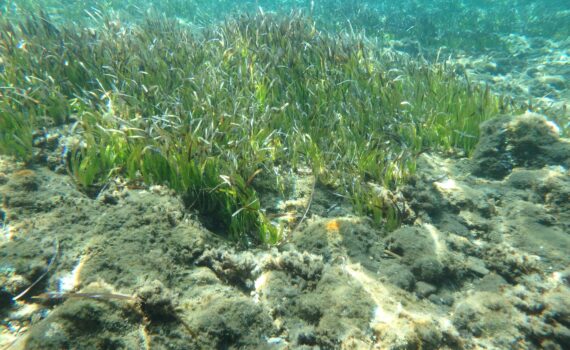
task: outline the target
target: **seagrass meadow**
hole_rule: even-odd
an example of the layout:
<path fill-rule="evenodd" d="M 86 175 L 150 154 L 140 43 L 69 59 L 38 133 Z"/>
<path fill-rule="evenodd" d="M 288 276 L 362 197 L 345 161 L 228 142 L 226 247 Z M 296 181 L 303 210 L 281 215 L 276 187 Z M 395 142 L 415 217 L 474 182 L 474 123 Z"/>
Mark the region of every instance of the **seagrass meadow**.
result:
<path fill-rule="evenodd" d="M 490 93 L 489 87 L 471 84 L 465 76 L 459 76 L 443 63 L 418 62 L 386 51 L 360 34 L 344 32 L 330 34 L 319 30 L 311 19 L 298 12 L 283 18 L 261 12 L 227 19 L 224 23 L 195 32 L 181 23 L 157 14 L 149 14 L 139 23 L 127 25 L 104 14 L 94 15 L 95 27 L 57 26 L 45 12 L 38 12 L 17 23 L 3 18 L 1 25 L 2 87 L 1 116 L 3 152 L 31 161 L 33 129 L 73 122 L 82 140 L 65 154 L 69 170 L 78 186 L 93 196 L 113 176 L 122 176 L 131 181 L 167 185 L 183 195 L 187 203 L 204 214 L 219 217 L 221 229 L 237 239 L 277 244 L 283 231 L 267 219 L 255 187 L 255 176 L 270 177 L 283 192 L 287 175 L 301 167 L 309 167 L 318 182 L 350 197 L 357 213 L 371 215 L 377 223 L 397 227 L 400 218 L 397 204 L 378 196 L 374 185 L 396 191 L 415 171 L 415 157 L 428 149 L 446 151 L 461 150 L 468 155 L 476 142 L 480 122 L 511 109 L 509 102 Z"/>

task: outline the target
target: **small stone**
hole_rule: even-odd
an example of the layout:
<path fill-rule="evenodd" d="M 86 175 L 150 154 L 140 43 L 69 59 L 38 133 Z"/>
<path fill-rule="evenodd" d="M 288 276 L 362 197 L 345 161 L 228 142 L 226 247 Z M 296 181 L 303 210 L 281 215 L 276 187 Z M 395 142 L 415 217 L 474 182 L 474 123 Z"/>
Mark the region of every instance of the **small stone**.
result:
<path fill-rule="evenodd" d="M 467 260 L 467 268 L 471 271 L 479 275 L 483 276 L 489 274 L 490 272 L 486 267 L 484 261 L 478 258 L 470 256 Z"/>
<path fill-rule="evenodd" d="M 8 177 L 5 173 L 1 172 L 0 173 L 0 185 L 3 185 L 7 183 L 8 181 Z"/>
<path fill-rule="evenodd" d="M 565 81 L 562 77 L 558 76 L 544 76 L 539 79 L 542 83 L 547 85 L 556 90 L 561 91 L 565 89 L 566 85 Z"/>
<path fill-rule="evenodd" d="M 428 283 L 421 281 L 420 281 L 416 283 L 416 287 L 415 292 L 417 296 L 421 298 L 425 298 L 434 293 L 438 290 L 436 287 Z"/>
<path fill-rule="evenodd" d="M 11 178 L 8 184 L 12 190 L 17 191 L 24 191 L 29 192 L 38 191 L 40 183 L 40 179 L 36 172 L 32 170 L 28 169 L 23 169 L 16 172 L 12 174 Z"/>

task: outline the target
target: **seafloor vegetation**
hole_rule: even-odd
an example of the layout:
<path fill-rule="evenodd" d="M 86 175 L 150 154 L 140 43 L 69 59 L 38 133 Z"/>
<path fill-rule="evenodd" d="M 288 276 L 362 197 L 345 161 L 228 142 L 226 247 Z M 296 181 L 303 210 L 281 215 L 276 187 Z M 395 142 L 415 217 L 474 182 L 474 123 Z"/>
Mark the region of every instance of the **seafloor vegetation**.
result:
<path fill-rule="evenodd" d="M 34 2 L 4 2 L 0 34 L 0 150 L 33 164 L 34 130 L 73 123 L 78 137 L 65 151 L 66 166 L 80 189 L 95 196 L 108 180 L 119 175 L 132 183 L 165 184 L 182 194 L 187 204 L 206 216 L 217 217 L 217 229 L 243 242 L 278 242 L 287 226 L 270 222 L 259 197 L 258 178 L 273 182 L 272 188 L 285 197 L 292 175 L 300 168 L 310 168 L 316 182 L 351 200 L 357 213 L 370 215 L 376 223 L 395 229 L 403 219 L 402 209 L 388 190 L 396 190 L 415 172 L 415 157 L 427 150 L 470 152 L 476 142 L 480 122 L 513 108 L 509 100 L 493 95 L 487 87 L 471 83 L 468 78 L 437 60 L 432 64 L 383 50 L 380 40 L 369 40 L 363 33 L 367 31 L 386 38 L 412 29 L 425 44 L 452 44 L 443 32 L 430 34 L 419 11 L 406 28 L 389 25 L 392 21 L 378 14 L 388 9 L 359 3 L 347 11 L 339 1 L 307 2 L 305 12 L 280 17 L 261 11 L 229 17 L 219 24 L 211 15 L 214 7 L 245 11 L 260 5 L 279 10 L 280 2 L 246 2 L 239 7 L 220 1 L 198 7 L 198 3 L 173 1 L 161 2 L 154 11 L 143 11 L 135 1 L 106 2 L 58 7 L 54 0 L 50 13 L 37 9 Z M 324 22 L 325 8 L 350 17 Z M 400 18 L 417 10 L 413 3 L 391 13 Z M 461 19 L 474 18 L 459 11 L 454 25 L 462 26 Z M 135 20 L 120 17 L 129 11 L 140 14 Z M 432 14 L 434 19 L 453 9 L 446 7 Z M 500 25 L 485 22 L 475 27 L 485 31 L 485 25 Z M 76 22 L 64 21 L 65 17 L 75 18 Z"/>
<path fill-rule="evenodd" d="M 129 26 L 102 16 L 99 27 L 54 26 L 44 12 L 18 23 L 4 20 L 2 24 L 3 98 L 1 104 L 2 150 L 28 160 L 31 156 L 32 129 L 75 121 L 82 140 L 68 153 L 69 168 L 78 185 L 87 191 L 96 191 L 112 176 L 122 175 L 133 181 L 142 180 L 148 184 L 166 184 L 180 192 L 202 213 L 216 215 L 235 238 L 255 231 L 263 242 L 277 242 L 280 230 L 270 224 L 263 213 L 253 181 L 260 172 L 275 179 L 275 187 L 284 182 L 284 176 L 298 167 L 308 166 L 321 183 L 332 186 L 351 197 L 357 211 L 367 213 L 393 227 L 398 219 L 396 206 L 374 191 L 375 185 L 393 189 L 402 184 L 415 170 L 415 156 L 429 148 L 447 150 L 458 147 L 469 152 L 476 141 L 479 123 L 506 108 L 504 101 L 491 95 L 488 88 L 475 86 L 457 77 L 442 64 L 429 65 L 386 54 L 362 37 L 346 34 L 330 35 L 318 31 L 310 20 L 298 14 L 281 20 L 271 15 L 243 16 L 194 34 L 181 24 L 159 16 L 149 16 L 143 23 Z"/>

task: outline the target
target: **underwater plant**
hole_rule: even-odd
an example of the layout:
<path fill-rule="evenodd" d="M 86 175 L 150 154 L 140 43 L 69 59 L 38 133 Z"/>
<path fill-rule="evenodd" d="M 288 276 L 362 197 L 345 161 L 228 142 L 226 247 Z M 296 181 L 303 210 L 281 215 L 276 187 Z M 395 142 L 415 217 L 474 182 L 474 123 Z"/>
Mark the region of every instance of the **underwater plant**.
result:
<path fill-rule="evenodd" d="M 31 129 L 76 121 L 75 129 L 80 140 L 67 156 L 69 170 L 79 187 L 93 195 L 113 176 L 122 176 L 133 182 L 166 185 L 180 193 L 188 206 L 196 209 L 204 217 L 216 217 L 213 228 L 245 244 L 278 242 L 284 233 L 267 218 L 254 179 L 258 176 L 271 177 L 277 186 L 283 176 L 301 167 L 309 167 L 318 182 L 351 199 L 357 213 L 369 215 L 379 224 L 393 230 L 404 219 L 396 202 L 375 189 L 398 190 L 415 172 L 415 158 L 426 150 L 461 150 L 468 155 L 477 141 L 479 123 L 511 108 L 508 101 L 458 75 L 444 64 L 423 62 L 385 51 L 375 42 L 369 41 L 364 35 L 350 32 L 332 34 L 318 30 L 314 21 L 297 12 L 285 17 L 262 13 L 227 18 L 223 24 L 210 26 L 198 33 L 182 23 L 151 13 L 140 23 L 126 25 L 106 15 L 95 16 L 98 26 L 54 25 L 46 14 L 31 16 L 17 24 L 1 19 L 0 53 L 5 61 L 1 77 L 12 95 L 1 102 L 0 122 L 12 129 L 18 137 L 0 139 L 0 149 L 23 157 L 32 145 L 18 140 L 31 140 Z"/>

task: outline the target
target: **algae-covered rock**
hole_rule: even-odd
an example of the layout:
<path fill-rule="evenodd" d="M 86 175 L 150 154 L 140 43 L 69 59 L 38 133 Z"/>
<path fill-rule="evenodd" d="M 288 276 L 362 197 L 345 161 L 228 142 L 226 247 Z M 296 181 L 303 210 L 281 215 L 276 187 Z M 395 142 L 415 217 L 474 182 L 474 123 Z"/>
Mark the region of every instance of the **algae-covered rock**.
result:
<path fill-rule="evenodd" d="M 521 167 L 533 169 L 540 168 L 546 165 L 562 165 L 566 167 L 570 166 L 570 141 L 560 137 L 559 128 L 544 116 L 536 113 L 529 112 L 516 116 L 504 116 L 487 121 L 481 125 L 481 137 L 473 155 L 474 168 L 472 173 L 477 176 L 498 179 L 502 179 L 516 167 Z"/>
<path fill-rule="evenodd" d="M 109 298 L 78 297 L 69 298 L 54 310 L 47 313 L 47 317 L 36 324 L 25 338 L 23 348 L 28 349 L 133 349 L 145 348 L 145 341 L 140 335 L 140 328 L 144 321 L 142 316 L 136 309 L 132 301 Z M 87 292 L 106 292 L 103 286 L 94 284 L 85 291 Z"/>
<path fill-rule="evenodd" d="M 200 308 L 188 315 L 189 325 L 196 336 L 195 343 L 201 345 L 197 348 L 207 349 L 240 348 L 253 348 L 261 339 L 268 338 L 272 335 L 272 325 L 271 318 L 264 311 L 262 307 L 244 296 L 238 295 L 228 296 L 217 293 L 204 300 Z"/>
<path fill-rule="evenodd" d="M 403 227 L 395 231 L 387 238 L 386 243 L 389 250 L 397 255 L 401 256 L 400 262 L 409 267 L 416 279 L 429 283 L 436 284 L 445 278 L 450 278 L 450 269 L 454 268 L 446 263 L 450 257 L 440 232 L 431 226 L 423 226 L 421 227 Z"/>

